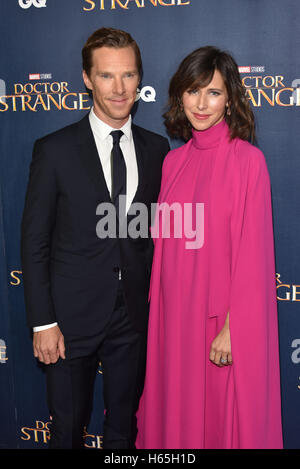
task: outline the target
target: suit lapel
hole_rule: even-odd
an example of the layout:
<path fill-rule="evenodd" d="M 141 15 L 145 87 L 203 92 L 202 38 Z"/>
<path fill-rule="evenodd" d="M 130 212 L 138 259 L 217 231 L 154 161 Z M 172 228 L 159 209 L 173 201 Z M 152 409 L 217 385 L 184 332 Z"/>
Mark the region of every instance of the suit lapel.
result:
<path fill-rule="evenodd" d="M 78 122 L 78 136 L 77 134 L 78 141 L 79 155 L 83 166 L 87 172 L 89 176 L 91 182 L 94 186 L 98 194 L 101 195 L 101 198 L 106 201 L 111 201 L 110 195 L 106 183 L 103 171 L 98 152 L 92 131 L 90 126 L 89 119 L 88 115 Z"/>
<path fill-rule="evenodd" d="M 79 153 L 80 158 L 83 166 L 87 172 L 91 182 L 102 199 L 111 203 L 110 193 L 107 187 L 97 148 L 90 125 L 88 115 L 78 122 L 78 132 L 77 136 Z M 133 124 L 132 127 L 132 131 L 136 155 L 138 171 L 138 186 L 132 203 L 143 200 L 143 195 L 147 187 L 149 178 L 147 178 L 148 147 L 146 141 L 139 128 Z"/>
<path fill-rule="evenodd" d="M 140 130 L 133 124 L 132 127 L 132 131 L 135 148 L 137 162 L 138 172 L 138 186 L 134 198 L 132 202 L 133 203 L 137 201 L 139 202 L 143 200 L 143 195 L 146 189 L 148 181 L 147 174 L 147 156 L 148 152 L 147 145 L 145 140 L 141 134 Z"/>

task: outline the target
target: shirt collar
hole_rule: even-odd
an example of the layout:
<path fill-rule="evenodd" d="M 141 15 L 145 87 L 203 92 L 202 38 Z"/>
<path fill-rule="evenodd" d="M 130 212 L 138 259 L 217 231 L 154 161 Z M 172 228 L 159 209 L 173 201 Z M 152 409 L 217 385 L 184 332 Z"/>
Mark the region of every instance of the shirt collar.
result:
<path fill-rule="evenodd" d="M 112 130 L 122 130 L 124 134 L 125 135 L 121 137 L 123 140 L 124 136 L 130 141 L 132 138 L 132 128 L 131 130 L 132 118 L 130 114 L 129 117 L 127 121 L 120 129 L 116 129 L 112 127 L 105 123 L 97 117 L 94 111 L 93 106 L 92 108 L 89 115 L 89 119 L 92 130 L 100 139 L 104 140 L 108 138 Z"/>

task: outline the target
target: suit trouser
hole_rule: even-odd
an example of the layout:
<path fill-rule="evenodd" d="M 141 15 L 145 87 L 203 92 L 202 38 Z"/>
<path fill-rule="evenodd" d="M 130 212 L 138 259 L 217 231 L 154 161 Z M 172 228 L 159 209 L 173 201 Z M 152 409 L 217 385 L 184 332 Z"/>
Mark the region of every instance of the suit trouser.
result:
<path fill-rule="evenodd" d="M 122 290 L 119 286 L 118 295 L 113 313 L 108 324 L 103 332 L 86 340 L 83 347 L 80 343 L 81 354 L 69 359 L 66 353 L 66 360 L 59 359 L 56 364 L 46 365 L 47 375 L 47 389 L 49 410 L 52 417 L 50 448 L 83 448 L 83 430 L 88 423 L 92 409 L 94 382 L 99 362 L 101 360 L 103 375 L 103 386 L 105 414 L 103 433 L 103 447 L 107 449 L 133 448 L 137 432 L 135 415 L 143 388 L 145 372 L 146 350 L 146 333 L 140 333 L 133 330 L 128 318 L 124 303 Z M 67 344 L 66 349 L 71 346 Z"/>

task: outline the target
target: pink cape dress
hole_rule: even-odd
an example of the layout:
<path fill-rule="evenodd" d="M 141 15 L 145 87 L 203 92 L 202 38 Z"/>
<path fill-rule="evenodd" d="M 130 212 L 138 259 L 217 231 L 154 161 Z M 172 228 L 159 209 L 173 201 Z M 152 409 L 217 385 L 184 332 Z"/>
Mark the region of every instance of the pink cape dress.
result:
<path fill-rule="evenodd" d="M 155 246 L 150 289 L 150 307 L 146 377 L 144 390 L 137 415 L 138 425 L 137 448 L 158 449 L 257 449 L 282 448 L 278 329 L 271 201 L 269 175 L 262 152 L 247 142 L 236 138 L 230 141 L 227 123 L 224 121 L 204 131 L 193 131 L 193 138 L 182 147 L 169 152 L 164 163 L 159 203 L 204 203 L 204 245 L 198 249 L 187 249 L 188 238 L 172 236 L 172 225 L 170 237 L 158 236 L 157 223 L 161 216 L 156 216 L 153 233 Z M 209 360 L 210 345 L 223 326 L 228 310 L 230 314 L 230 329 L 233 365 L 220 368 Z"/>

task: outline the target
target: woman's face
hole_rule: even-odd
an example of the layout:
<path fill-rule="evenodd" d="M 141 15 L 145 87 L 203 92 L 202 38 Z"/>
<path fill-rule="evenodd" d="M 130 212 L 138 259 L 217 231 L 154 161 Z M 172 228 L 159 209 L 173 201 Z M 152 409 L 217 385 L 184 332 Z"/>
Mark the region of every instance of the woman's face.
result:
<path fill-rule="evenodd" d="M 187 118 L 195 130 L 205 130 L 217 124 L 223 120 L 225 113 L 226 106 L 228 103 L 228 96 L 225 84 L 221 74 L 218 70 L 215 70 L 212 80 L 207 86 L 193 90 L 187 90 L 183 93 L 182 100 L 184 112 Z"/>

